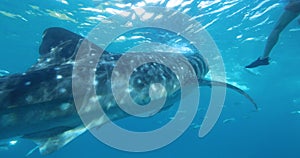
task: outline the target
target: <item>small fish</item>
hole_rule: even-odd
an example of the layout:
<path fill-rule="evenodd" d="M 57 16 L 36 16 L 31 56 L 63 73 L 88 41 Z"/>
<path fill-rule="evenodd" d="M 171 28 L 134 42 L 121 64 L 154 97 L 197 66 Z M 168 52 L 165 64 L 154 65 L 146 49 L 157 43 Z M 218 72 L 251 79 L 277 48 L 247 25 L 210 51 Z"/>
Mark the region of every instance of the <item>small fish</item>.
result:
<path fill-rule="evenodd" d="M 236 120 L 236 119 L 232 117 L 233 118 L 229 118 L 222 121 L 224 124 L 229 123 Z"/>

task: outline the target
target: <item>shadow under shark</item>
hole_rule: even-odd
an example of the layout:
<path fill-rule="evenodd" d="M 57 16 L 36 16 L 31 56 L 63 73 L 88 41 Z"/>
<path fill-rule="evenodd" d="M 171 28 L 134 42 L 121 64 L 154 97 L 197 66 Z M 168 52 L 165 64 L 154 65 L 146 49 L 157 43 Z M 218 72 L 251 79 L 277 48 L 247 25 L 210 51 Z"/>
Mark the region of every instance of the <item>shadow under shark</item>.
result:
<path fill-rule="evenodd" d="M 0 78 L 0 140 L 9 140 L 17 138 L 29 139 L 33 141 L 37 144 L 41 154 L 49 154 L 59 149 L 87 130 L 80 118 L 74 104 L 74 97 L 72 91 L 72 72 L 78 47 L 84 38 L 81 36 L 64 29 L 55 27 L 46 29 L 43 35 L 43 39 L 39 49 L 40 57 L 37 63 L 24 73 L 4 76 Z M 167 109 L 180 100 L 180 84 L 175 74 L 167 67 L 161 64 L 153 63 L 147 63 L 137 68 L 131 75 L 129 85 L 131 89 L 130 94 L 135 102 L 141 105 L 145 105 L 151 101 L 149 94 L 150 85 L 153 83 L 161 83 L 167 91 L 166 102 L 162 109 Z M 103 107 L 102 108 L 110 120 L 116 120 L 130 116 L 119 107 L 112 94 L 111 85 L 111 78 L 112 72 L 116 63 L 123 54 L 114 54 L 104 51 L 97 65 L 97 70 L 95 70 L 95 88 L 97 92 L 98 100 Z M 213 81 L 204 78 L 209 70 L 204 58 L 198 53 L 184 55 L 190 63 L 197 77 L 200 86 L 225 86 L 234 90 L 248 98 L 257 108 L 257 106 L 251 97 L 242 90 L 232 85 L 223 82 Z M 92 43 L 89 44 L 95 51 L 101 51 L 101 49 Z M 96 126 L 100 126 L 108 122 L 107 121 L 97 122 Z M 174 58 L 173 62 L 177 62 L 171 52 L 167 54 Z"/>

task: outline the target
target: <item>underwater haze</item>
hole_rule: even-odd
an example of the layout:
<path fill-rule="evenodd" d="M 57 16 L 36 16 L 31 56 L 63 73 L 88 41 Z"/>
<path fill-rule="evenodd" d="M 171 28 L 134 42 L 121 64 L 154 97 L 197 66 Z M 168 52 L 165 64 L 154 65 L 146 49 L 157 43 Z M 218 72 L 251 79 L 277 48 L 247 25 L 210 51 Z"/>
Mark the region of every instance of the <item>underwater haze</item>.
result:
<path fill-rule="evenodd" d="M 90 132 L 86 132 L 59 150 L 48 155 L 42 155 L 36 150 L 27 155 L 30 151 L 36 147 L 35 143 L 30 140 L 20 139 L 7 147 L 0 146 L 0 158 L 24 158 L 26 155 L 31 158 L 55 158 L 70 157 L 75 158 L 88 157 L 93 158 L 126 157 L 130 158 L 165 157 L 237 158 L 263 158 L 267 157 L 274 158 L 300 158 L 300 61 L 300 23 L 296 20 L 292 21 L 282 33 L 278 43 L 272 51 L 270 65 L 251 69 L 243 68 L 261 55 L 268 36 L 274 27 L 287 2 L 278 0 L 163 0 L 114 0 L 110 1 L 98 0 L 45 0 L 41 1 L 29 0 L 2 0 L 0 4 L 0 33 L 1 37 L 0 68 L 0 75 L 4 75 L 24 72 L 37 61 L 39 56 L 38 52 L 44 30 L 50 27 L 61 27 L 86 37 L 90 31 L 98 25 L 105 24 L 105 18 L 114 15 L 119 11 L 148 6 L 163 7 L 181 12 L 198 21 L 209 34 L 216 44 L 223 59 L 226 73 L 226 81 L 246 91 L 255 101 L 259 105 L 256 111 L 251 103 L 241 95 L 229 89 L 227 91 L 224 106 L 217 122 L 209 133 L 201 139 L 198 135 L 199 130 L 209 103 L 211 89 L 207 87 L 201 87 L 201 95 L 197 114 L 188 129 L 176 140 L 162 148 L 146 152 L 126 152 L 111 147 L 98 140 Z M 124 119 L 117 122 L 125 128 L 137 131 L 141 130 L 158 128 L 173 119 L 176 108 L 170 108 L 153 117 L 139 122 L 131 118 Z M 116 42 L 117 47 L 112 45 L 109 49 L 116 52 L 126 51 L 129 44 L 136 44 L 134 40 L 146 40 L 150 38 L 170 46 L 185 47 L 190 44 L 182 40 L 171 40 L 177 36 L 162 33 L 152 32 L 146 28 L 144 33 L 136 34 L 131 42 Z M 185 51 L 193 51 L 192 48 Z"/>

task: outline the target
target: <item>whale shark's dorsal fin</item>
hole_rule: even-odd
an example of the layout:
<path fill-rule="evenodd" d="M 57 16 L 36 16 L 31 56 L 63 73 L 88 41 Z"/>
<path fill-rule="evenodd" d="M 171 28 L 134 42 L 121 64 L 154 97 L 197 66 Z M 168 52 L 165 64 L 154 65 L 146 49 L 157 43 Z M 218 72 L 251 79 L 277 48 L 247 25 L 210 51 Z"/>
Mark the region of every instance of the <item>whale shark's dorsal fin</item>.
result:
<path fill-rule="evenodd" d="M 54 49 L 58 49 L 60 48 L 59 52 L 55 52 L 55 53 L 59 53 L 60 56 L 63 57 L 67 58 L 71 56 L 73 56 L 72 55 L 76 49 L 77 45 L 81 39 L 85 38 L 81 36 L 63 28 L 56 27 L 52 27 L 45 30 L 42 37 L 42 42 L 39 48 L 39 52 L 41 56 L 46 55 L 50 53 L 53 53 Z"/>
<path fill-rule="evenodd" d="M 92 48 L 93 51 L 100 52 L 100 50 L 104 54 L 110 54 L 95 44 L 81 36 L 77 34 L 63 28 L 57 27 L 52 27 L 45 30 L 42 37 L 42 41 L 40 46 L 39 48 L 39 52 L 40 56 L 37 63 L 30 68 L 29 71 L 42 69 L 51 66 L 56 65 L 67 64 L 72 62 L 75 60 L 76 54 L 78 50 L 81 45 L 80 45 L 84 40 L 84 46 L 88 46 L 88 48 L 84 47 L 80 50 L 89 51 L 88 49 Z"/>
<path fill-rule="evenodd" d="M 42 69 L 49 66 L 54 65 L 59 65 L 63 63 L 65 63 L 69 61 L 73 61 L 75 57 L 76 51 L 78 48 L 79 43 L 85 38 L 73 32 L 72 32 L 62 28 L 56 27 L 52 27 L 45 30 L 42 37 L 42 41 L 40 46 L 39 48 L 39 52 L 40 56 L 37 63 L 31 67 L 29 71 L 33 70 Z"/>

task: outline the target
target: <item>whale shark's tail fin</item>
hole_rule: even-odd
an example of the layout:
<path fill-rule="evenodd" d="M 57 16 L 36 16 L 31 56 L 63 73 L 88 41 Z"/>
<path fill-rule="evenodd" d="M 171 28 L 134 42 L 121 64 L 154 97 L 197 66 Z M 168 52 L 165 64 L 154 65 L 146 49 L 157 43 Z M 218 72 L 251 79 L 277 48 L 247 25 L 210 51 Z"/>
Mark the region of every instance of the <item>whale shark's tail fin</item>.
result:
<path fill-rule="evenodd" d="M 246 92 L 239 88 L 235 86 L 228 83 L 217 81 L 213 81 L 205 79 L 203 79 L 200 84 L 206 86 L 212 87 L 213 86 L 221 86 L 229 88 L 235 91 L 236 91 L 244 96 L 245 96 L 255 107 L 257 111 L 258 107 L 255 101 L 251 98 L 249 94 L 246 93 Z"/>

